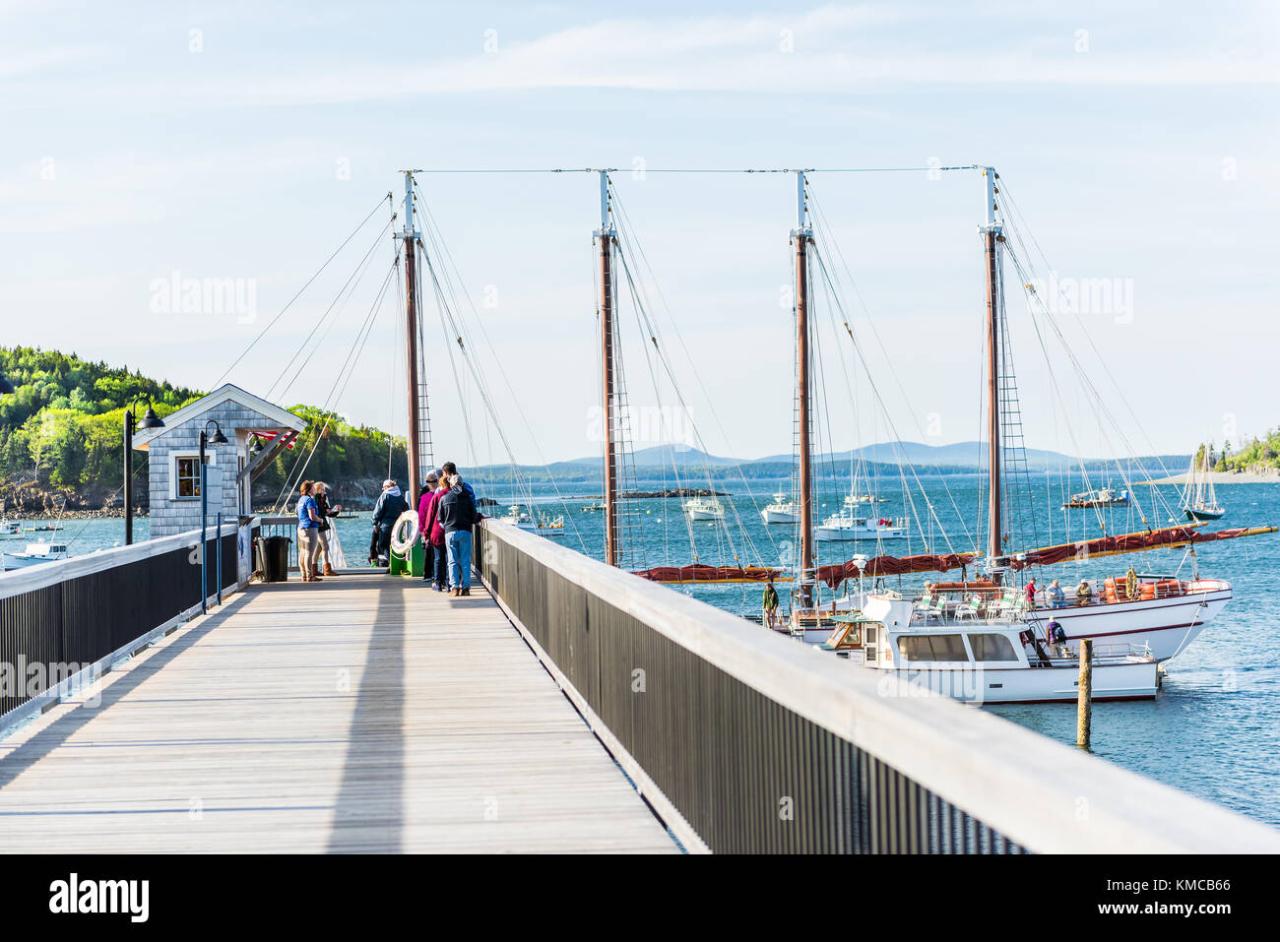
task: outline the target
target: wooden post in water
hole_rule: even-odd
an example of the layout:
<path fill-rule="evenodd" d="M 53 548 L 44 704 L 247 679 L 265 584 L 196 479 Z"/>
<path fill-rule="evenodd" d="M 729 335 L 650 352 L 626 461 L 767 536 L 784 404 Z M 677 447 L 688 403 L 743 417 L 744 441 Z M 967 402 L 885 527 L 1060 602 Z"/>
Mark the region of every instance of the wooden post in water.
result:
<path fill-rule="evenodd" d="M 1092 663 L 1093 643 L 1092 639 L 1082 638 L 1079 645 L 1079 667 L 1077 729 L 1077 746 L 1088 751 L 1091 747 L 1091 708 L 1092 686 Z"/>
<path fill-rule="evenodd" d="M 798 424 L 798 495 L 800 515 L 800 538 L 798 594 L 797 599 L 799 607 L 807 609 L 814 605 L 813 582 L 814 565 L 813 550 L 813 492 L 810 447 L 810 414 L 808 292 L 807 251 L 813 234 L 808 225 L 805 172 L 797 170 L 797 228 L 791 233 L 794 249 Z"/>
<path fill-rule="evenodd" d="M 614 352 L 613 348 L 614 310 L 612 256 L 615 233 L 611 220 L 608 170 L 599 170 L 601 227 L 595 234 L 599 251 L 599 316 L 602 346 L 602 362 L 604 462 L 605 543 L 604 560 L 608 565 L 617 566 L 619 558 L 617 523 L 617 482 L 616 447 L 614 441 Z"/>
<path fill-rule="evenodd" d="M 406 291 L 406 310 L 405 315 L 408 397 L 408 437 L 407 444 L 408 480 L 404 491 L 410 508 L 416 510 L 422 481 L 420 475 L 420 433 L 418 356 L 416 244 L 418 234 L 414 228 L 413 183 L 412 171 L 405 171 L 404 227 L 402 233 Z"/>

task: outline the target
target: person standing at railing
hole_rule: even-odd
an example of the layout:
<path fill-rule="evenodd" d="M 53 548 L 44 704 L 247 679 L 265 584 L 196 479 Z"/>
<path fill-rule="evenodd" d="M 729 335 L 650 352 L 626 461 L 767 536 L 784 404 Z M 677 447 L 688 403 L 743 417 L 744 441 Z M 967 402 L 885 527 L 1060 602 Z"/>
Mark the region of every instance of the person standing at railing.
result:
<path fill-rule="evenodd" d="M 774 628 L 777 621 L 777 615 L 780 603 L 778 594 L 771 576 L 763 592 L 762 605 L 765 627 Z"/>
<path fill-rule="evenodd" d="M 320 547 L 319 529 L 320 517 L 316 501 L 312 495 L 313 485 L 311 481 L 303 481 L 299 488 L 300 497 L 297 503 L 298 527 L 298 558 L 303 582 L 311 582 L 322 581 L 315 571 Z"/>
<path fill-rule="evenodd" d="M 432 527 L 434 520 L 432 509 L 438 498 L 440 474 L 438 470 L 432 470 L 426 476 L 417 510 L 418 516 L 418 531 L 424 547 L 424 581 L 435 584 L 438 591 L 442 589 L 440 582 L 436 577 L 436 546 L 432 539 Z"/>
<path fill-rule="evenodd" d="M 341 505 L 330 506 L 327 497 L 327 483 L 318 481 L 313 486 L 313 496 L 316 503 L 319 517 L 319 524 L 317 528 L 320 551 L 323 561 L 323 576 L 333 576 L 337 574 L 332 564 L 332 527 L 328 518 L 336 517 L 341 510 Z"/>
<path fill-rule="evenodd" d="M 1034 609 L 1036 604 L 1037 587 L 1033 576 L 1025 586 L 1026 607 L 1029 609 Z"/>
<path fill-rule="evenodd" d="M 447 474 L 448 489 L 439 500 L 438 518 L 444 531 L 448 557 L 450 595 L 455 596 L 470 596 L 472 529 L 479 518 L 473 490 L 463 482 L 450 461 L 441 467 Z"/>

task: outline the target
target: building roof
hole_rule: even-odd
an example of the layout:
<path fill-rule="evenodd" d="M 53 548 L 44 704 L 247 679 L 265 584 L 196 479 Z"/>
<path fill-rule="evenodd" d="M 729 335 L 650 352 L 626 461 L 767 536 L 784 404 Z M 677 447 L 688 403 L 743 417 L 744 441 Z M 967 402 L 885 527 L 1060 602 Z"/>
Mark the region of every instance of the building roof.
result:
<path fill-rule="evenodd" d="M 231 383 L 227 383 L 205 396 L 164 417 L 165 426 L 157 429 L 139 429 L 134 435 L 134 449 L 147 452 L 151 442 L 161 437 L 170 431 L 198 418 L 218 406 L 230 401 L 261 414 L 263 422 L 248 427 L 263 431 L 291 429 L 301 432 L 306 428 L 306 421 L 275 404 L 253 394 Z"/>

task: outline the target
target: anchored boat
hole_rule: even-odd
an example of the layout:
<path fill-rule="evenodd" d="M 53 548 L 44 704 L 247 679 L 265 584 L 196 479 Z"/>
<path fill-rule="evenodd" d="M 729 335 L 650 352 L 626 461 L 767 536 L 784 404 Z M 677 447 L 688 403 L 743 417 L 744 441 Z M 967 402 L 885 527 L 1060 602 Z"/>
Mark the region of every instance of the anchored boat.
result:
<path fill-rule="evenodd" d="M 837 627 L 822 647 L 848 658 L 853 664 L 891 674 L 959 700 L 975 704 L 1073 702 L 1078 698 L 1079 664 L 1077 650 L 1051 638 L 1045 640 L 1019 624 L 982 622 L 975 616 L 944 624 L 932 620 L 918 606 L 896 593 L 872 594 L 859 614 L 836 617 Z M 1092 665 L 1092 697 L 1094 701 L 1154 699 L 1161 685 L 1157 659 L 1147 647 L 1118 640 L 1094 646 Z"/>
<path fill-rule="evenodd" d="M 683 502 L 682 509 L 691 521 L 715 521 L 723 519 L 725 515 L 724 508 L 718 499 L 707 497 L 693 497 Z"/>
<path fill-rule="evenodd" d="M 1117 490 L 1107 485 L 1107 487 L 1074 494 L 1063 504 L 1063 508 L 1096 508 L 1129 505 L 1130 497 L 1128 490 Z"/>
<path fill-rule="evenodd" d="M 4 569 L 8 570 L 24 568 L 42 563 L 65 559 L 68 557 L 68 549 L 65 543 L 36 542 L 27 544 L 23 552 L 4 552 L 2 556 Z"/>
<path fill-rule="evenodd" d="M 761 515 L 765 524 L 794 524 L 799 522 L 799 515 L 796 502 L 788 497 L 784 492 L 778 492 L 773 495 L 772 502 L 761 511 Z"/>
<path fill-rule="evenodd" d="M 1213 456 L 1211 445 L 1203 445 L 1193 457 L 1189 468 L 1187 481 L 1184 488 L 1180 505 L 1188 519 L 1195 521 L 1205 521 L 1219 519 L 1225 515 L 1225 508 L 1218 502 L 1211 469 Z"/>

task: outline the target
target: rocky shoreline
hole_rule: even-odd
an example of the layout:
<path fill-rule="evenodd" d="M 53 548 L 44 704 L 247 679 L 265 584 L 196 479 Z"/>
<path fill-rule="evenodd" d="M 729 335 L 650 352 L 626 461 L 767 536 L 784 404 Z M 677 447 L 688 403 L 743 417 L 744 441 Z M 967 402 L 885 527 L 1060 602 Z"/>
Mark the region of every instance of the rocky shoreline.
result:
<path fill-rule="evenodd" d="M 1214 485 L 1245 484 L 1280 484 L 1280 469 L 1256 472 L 1245 471 L 1235 472 L 1210 472 L 1208 477 Z M 1143 485 L 1170 485 L 1183 486 L 1188 483 L 1189 475 L 1184 473 L 1146 482 L 1134 482 Z"/>

